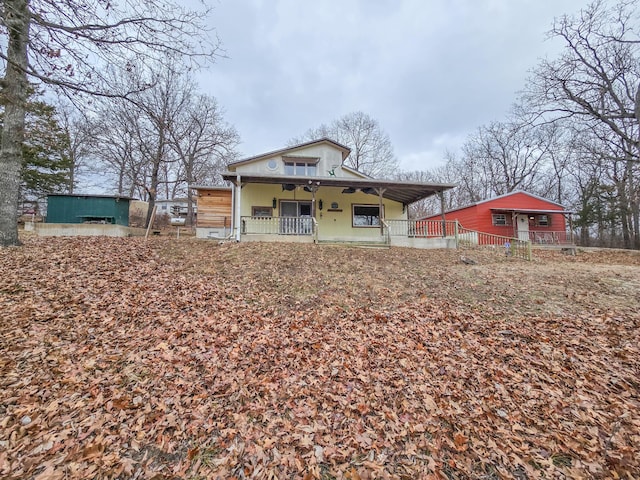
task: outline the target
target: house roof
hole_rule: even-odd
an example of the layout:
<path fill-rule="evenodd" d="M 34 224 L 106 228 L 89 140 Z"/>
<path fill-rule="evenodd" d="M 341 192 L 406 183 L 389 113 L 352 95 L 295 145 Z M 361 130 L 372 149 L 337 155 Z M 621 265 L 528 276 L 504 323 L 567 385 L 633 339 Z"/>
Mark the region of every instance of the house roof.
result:
<path fill-rule="evenodd" d="M 252 174 L 240 174 L 228 171 L 223 173 L 222 177 L 226 180 L 234 182 L 240 177 L 240 181 L 244 183 L 275 184 L 302 186 L 333 187 L 338 187 L 358 189 L 372 189 L 383 192 L 382 197 L 406 204 L 410 204 L 438 193 L 455 187 L 455 184 L 448 184 L 379 180 L 367 178 L 327 177 L 288 176 L 278 175 Z"/>
<path fill-rule="evenodd" d="M 563 210 L 540 210 L 536 213 L 546 213 L 546 212 L 557 213 L 574 213 L 572 212 L 565 211 L 564 206 L 556 202 L 554 202 L 543 197 L 521 190 L 517 190 L 497 196 L 475 202 L 459 207 L 445 211 L 446 214 L 462 210 L 471 207 L 494 201 L 518 194 L 523 194 L 550 204 L 556 205 Z M 535 210 L 529 209 L 503 207 L 497 207 L 491 210 L 503 211 L 516 211 L 524 213 L 535 213 Z M 430 215 L 423 218 L 430 218 L 436 215 Z"/>
<path fill-rule="evenodd" d="M 556 205 L 564 209 L 564 206 L 556 202 L 552 201 L 540 196 L 527 192 L 523 190 L 514 190 L 514 191 L 487 199 L 476 202 L 466 206 L 472 206 L 494 201 L 500 199 L 504 198 L 518 194 L 523 194 L 536 199 L 552 204 Z"/>
<path fill-rule="evenodd" d="M 230 170 L 236 167 L 271 157 L 285 154 L 298 149 L 318 144 L 329 144 L 336 148 L 342 152 L 342 160 L 344 161 L 350 153 L 351 151 L 348 147 L 326 137 L 319 139 L 291 146 L 250 157 L 228 164 Z"/>
<path fill-rule="evenodd" d="M 491 211 L 496 212 L 502 212 L 521 213 L 526 214 L 530 213 L 541 214 L 559 214 L 557 213 L 566 214 L 571 214 L 575 212 L 565 210 L 543 209 L 514 208 L 504 207 L 498 207 L 496 208 L 491 208 Z"/>

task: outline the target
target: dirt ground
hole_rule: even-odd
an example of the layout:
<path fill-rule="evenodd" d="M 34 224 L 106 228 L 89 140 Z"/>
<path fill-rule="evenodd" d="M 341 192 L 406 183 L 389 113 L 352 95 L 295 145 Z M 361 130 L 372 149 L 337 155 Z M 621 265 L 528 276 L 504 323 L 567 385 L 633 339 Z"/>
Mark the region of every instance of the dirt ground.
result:
<path fill-rule="evenodd" d="M 365 480 L 369 479 L 640 478 L 640 255 L 635 251 L 579 250 L 575 256 L 537 249 L 530 263 L 483 249 L 449 250 L 382 249 L 300 244 L 222 243 L 185 238 L 25 238 L 24 246 L 0 249 L 0 478 L 48 480 L 78 479 L 283 478 Z"/>
<path fill-rule="evenodd" d="M 640 305 L 640 252 L 619 250 L 591 249 L 578 249 L 575 256 L 556 250 L 534 250 L 532 262 L 502 256 L 492 250 L 472 249 L 458 250 L 420 250 L 404 248 L 383 249 L 290 244 L 286 246 L 265 243 L 211 244 L 193 241 L 187 251 L 180 243 L 171 242 L 159 245 L 159 251 L 179 269 L 204 274 L 213 273 L 231 285 L 267 285 L 279 293 L 276 297 L 265 297 L 262 301 L 317 304 L 350 303 L 391 306 L 415 299 L 430 299 L 470 311 L 501 316 L 541 314 L 566 315 L 601 312 L 613 314 L 637 313 Z M 474 264 L 462 263 L 461 257 L 472 260 Z"/>

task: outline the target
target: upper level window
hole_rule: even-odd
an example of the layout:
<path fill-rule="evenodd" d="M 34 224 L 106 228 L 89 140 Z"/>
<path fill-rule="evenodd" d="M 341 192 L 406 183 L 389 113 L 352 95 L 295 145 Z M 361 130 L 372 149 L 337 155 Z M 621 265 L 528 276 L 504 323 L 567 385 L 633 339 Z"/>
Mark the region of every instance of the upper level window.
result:
<path fill-rule="evenodd" d="M 287 159 L 284 161 L 285 171 L 285 175 L 294 176 L 316 176 L 317 172 L 317 159 L 309 160 L 291 159 Z"/>

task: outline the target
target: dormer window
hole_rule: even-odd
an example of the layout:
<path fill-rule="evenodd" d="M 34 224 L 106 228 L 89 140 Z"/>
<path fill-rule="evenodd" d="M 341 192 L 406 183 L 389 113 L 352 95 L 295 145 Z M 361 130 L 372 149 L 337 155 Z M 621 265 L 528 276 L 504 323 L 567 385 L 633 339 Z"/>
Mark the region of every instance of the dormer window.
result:
<path fill-rule="evenodd" d="M 314 158 L 293 158 L 284 158 L 285 175 L 294 176 L 317 176 L 317 167 L 318 159 Z"/>

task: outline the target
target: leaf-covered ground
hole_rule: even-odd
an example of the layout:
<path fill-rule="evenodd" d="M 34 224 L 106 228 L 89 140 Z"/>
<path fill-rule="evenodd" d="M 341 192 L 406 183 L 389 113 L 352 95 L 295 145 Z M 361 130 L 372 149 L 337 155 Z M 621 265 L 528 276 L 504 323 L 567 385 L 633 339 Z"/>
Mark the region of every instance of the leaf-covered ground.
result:
<path fill-rule="evenodd" d="M 308 479 L 427 478 L 640 478 L 640 255 L 632 252 L 579 252 L 576 257 L 538 251 L 532 263 L 481 251 L 382 250 L 293 244 L 220 244 L 193 240 L 81 238 L 74 239 L 30 238 L 23 247 L 0 249 L 0 477 L 11 479 L 148 478 L 304 478 Z M 473 259 L 476 265 L 460 263 L 460 254 Z"/>

